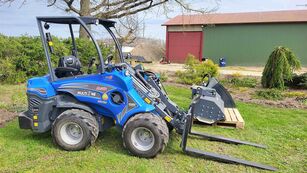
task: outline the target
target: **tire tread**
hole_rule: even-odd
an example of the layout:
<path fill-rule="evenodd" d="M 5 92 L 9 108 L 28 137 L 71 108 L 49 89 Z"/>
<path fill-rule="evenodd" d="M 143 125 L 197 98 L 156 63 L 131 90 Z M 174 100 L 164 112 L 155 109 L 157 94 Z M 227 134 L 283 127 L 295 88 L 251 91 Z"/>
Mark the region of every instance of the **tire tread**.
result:
<path fill-rule="evenodd" d="M 60 114 L 55 120 L 52 125 L 52 127 L 51 134 L 53 138 L 53 142 L 59 145 L 57 142 L 55 137 L 54 136 L 54 128 L 55 124 L 63 118 L 65 117 L 69 117 L 73 116 L 82 119 L 88 127 L 89 130 L 91 135 L 90 138 L 90 142 L 84 147 L 81 149 L 86 149 L 90 147 L 90 146 L 94 144 L 98 136 L 99 132 L 99 126 L 97 121 L 94 116 L 90 113 L 83 110 L 77 109 L 69 109 Z M 64 148 L 66 150 L 72 150 L 74 149 Z"/>
<path fill-rule="evenodd" d="M 155 115 L 151 113 L 144 113 L 136 115 L 135 116 L 129 119 L 123 129 L 122 135 L 122 139 L 124 139 L 124 134 L 127 129 L 128 126 L 126 125 L 128 124 L 135 121 L 143 120 L 148 121 L 151 123 L 155 126 L 156 126 L 159 132 L 162 137 L 162 143 L 160 144 L 160 148 L 159 153 L 163 152 L 166 147 L 168 143 L 169 137 L 169 131 L 166 122 L 159 116 Z M 123 144 L 126 149 L 125 141 L 123 141 Z"/>

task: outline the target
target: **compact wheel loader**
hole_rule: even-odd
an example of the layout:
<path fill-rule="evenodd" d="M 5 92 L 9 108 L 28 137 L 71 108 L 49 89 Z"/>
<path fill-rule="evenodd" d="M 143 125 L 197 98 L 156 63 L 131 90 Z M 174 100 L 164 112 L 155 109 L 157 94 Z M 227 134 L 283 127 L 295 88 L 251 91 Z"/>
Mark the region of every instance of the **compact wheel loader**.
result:
<path fill-rule="evenodd" d="M 263 145 L 192 131 L 191 127 L 194 119 L 209 123 L 225 119 L 224 107 L 235 107 L 234 102 L 227 90 L 214 78 L 210 78 L 207 84 L 192 87 L 192 102 L 187 112 L 183 110 L 170 100 L 159 79 L 155 73 L 144 70 L 141 64 L 133 67 L 125 61 L 121 50 L 121 46 L 111 29 L 116 25 L 114 21 L 89 17 L 37 17 L 38 26 L 49 70 L 47 75 L 29 79 L 27 85 L 28 110 L 19 115 L 19 126 L 23 129 L 32 129 L 33 132 L 42 133 L 50 130 L 54 143 L 64 150 L 73 151 L 83 150 L 91 146 L 97 138 L 99 133 L 113 126 L 121 127 L 124 147 L 133 155 L 146 158 L 152 158 L 164 150 L 169 140 L 169 132 L 173 129 L 182 136 L 181 147 L 184 153 L 194 156 L 229 163 L 241 164 L 267 170 L 277 170 L 273 167 L 231 157 L 198 150 L 187 146 L 188 136 L 197 136 L 205 139 L 234 144 L 242 144 L 265 148 Z M 71 42 L 71 55 L 59 56 L 56 51 L 50 31 L 54 25 L 63 25 L 69 29 Z M 73 29 L 77 27 L 83 27 L 96 50 L 97 57 L 80 57 Z M 112 39 L 114 44 L 114 49 L 108 56 L 103 56 L 99 43 L 94 37 L 94 33 L 90 31 L 89 26 L 101 26 Z M 88 64 L 81 63 L 80 58 L 88 59 Z M 95 70 L 89 70 L 93 65 Z M 58 60 L 57 64 L 54 59 Z M 87 68 L 87 72 L 83 70 Z"/>

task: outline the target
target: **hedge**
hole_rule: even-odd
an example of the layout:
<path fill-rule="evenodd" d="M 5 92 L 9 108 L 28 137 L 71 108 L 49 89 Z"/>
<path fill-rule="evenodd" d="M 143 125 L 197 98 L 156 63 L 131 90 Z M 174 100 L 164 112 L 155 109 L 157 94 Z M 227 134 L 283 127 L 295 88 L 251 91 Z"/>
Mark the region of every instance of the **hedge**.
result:
<path fill-rule="evenodd" d="M 40 37 L 26 36 L 17 37 L 13 37 L 5 36 L 0 34 L 0 82 L 3 83 L 11 83 L 9 84 L 23 83 L 29 78 L 35 76 L 40 76 L 44 75 L 48 73 L 48 68 L 46 59 L 44 53 Z M 85 67 L 88 63 L 89 59 L 93 57 L 97 57 L 97 53 L 95 48 L 91 41 L 86 39 L 78 39 L 77 37 L 76 41 L 78 53 L 78 57 L 80 57 L 81 62 Z M 66 38 L 66 39 L 54 37 L 53 38 L 55 54 L 50 57 L 54 66 L 58 63 L 58 59 L 63 56 L 70 55 L 71 45 L 71 39 Z M 99 44 L 102 50 L 103 56 L 110 52 L 110 47 L 108 48 L 104 47 L 103 44 Z"/>

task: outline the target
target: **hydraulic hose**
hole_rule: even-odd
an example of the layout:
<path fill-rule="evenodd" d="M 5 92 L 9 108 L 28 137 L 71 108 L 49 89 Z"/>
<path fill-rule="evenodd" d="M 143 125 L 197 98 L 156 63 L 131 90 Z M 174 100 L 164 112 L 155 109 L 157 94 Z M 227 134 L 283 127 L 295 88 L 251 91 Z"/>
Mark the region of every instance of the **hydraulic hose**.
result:
<path fill-rule="evenodd" d="M 141 80 L 146 87 L 151 88 L 151 87 L 148 83 L 144 78 L 141 73 L 141 72 L 145 72 L 139 69 L 134 70 L 136 71 L 136 73 L 137 77 Z"/>

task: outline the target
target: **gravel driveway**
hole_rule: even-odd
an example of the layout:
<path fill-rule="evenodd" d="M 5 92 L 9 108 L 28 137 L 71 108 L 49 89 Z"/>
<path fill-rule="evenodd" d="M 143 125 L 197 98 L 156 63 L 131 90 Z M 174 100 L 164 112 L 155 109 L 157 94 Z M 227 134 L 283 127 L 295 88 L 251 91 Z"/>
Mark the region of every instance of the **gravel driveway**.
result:
<path fill-rule="evenodd" d="M 244 76 L 262 76 L 263 67 L 252 67 L 234 66 L 230 66 L 226 67 L 220 68 L 220 74 L 226 75 L 230 75 L 236 73 L 238 73 Z M 143 64 L 146 69 L 149 69 L 155 72 L 175 72 L 179 70 L 184 70 L 184 64 L 174 64 L 176 63 L 169 64 L 151 63 L 149 64 Z M 299 74 L 307 72 L 307 67 L 303 67 L 301 70 L 296 72 L 297 73 Z"/>

